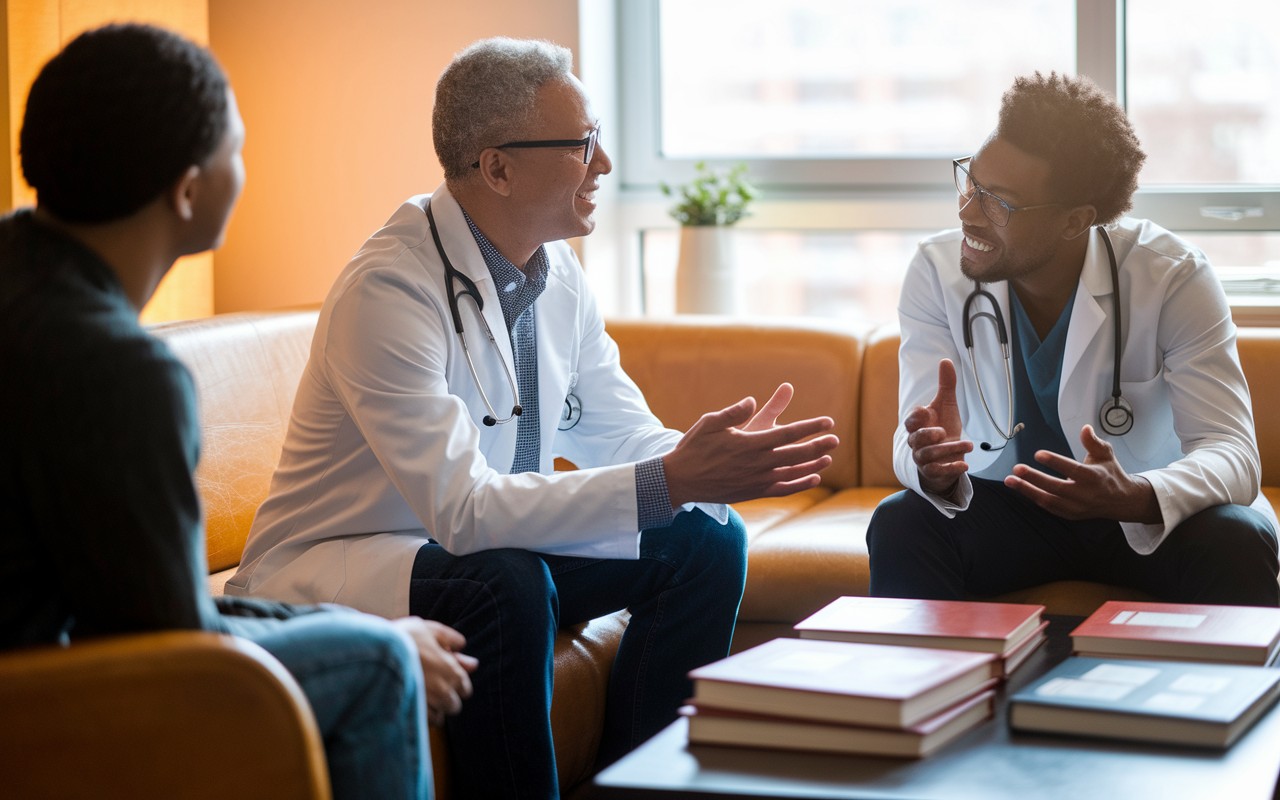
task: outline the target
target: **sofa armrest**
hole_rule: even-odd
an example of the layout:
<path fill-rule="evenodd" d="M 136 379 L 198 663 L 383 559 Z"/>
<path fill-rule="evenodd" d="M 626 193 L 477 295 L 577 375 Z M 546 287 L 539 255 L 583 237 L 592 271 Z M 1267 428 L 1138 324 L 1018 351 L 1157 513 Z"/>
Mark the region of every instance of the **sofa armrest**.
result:
<path fill-rule="evenodd" d="M 312 712 L 299 686 L 276 659 L 253 643 L 235 637 L 203 632 L 174 631 L 103 638 L 62 647 L 45 646 L 0 653 L 0 778 L 5 796 L 29 798 L 124 798 L 155 797 L 328 800 L 330 793 L 323 746 Z"/>

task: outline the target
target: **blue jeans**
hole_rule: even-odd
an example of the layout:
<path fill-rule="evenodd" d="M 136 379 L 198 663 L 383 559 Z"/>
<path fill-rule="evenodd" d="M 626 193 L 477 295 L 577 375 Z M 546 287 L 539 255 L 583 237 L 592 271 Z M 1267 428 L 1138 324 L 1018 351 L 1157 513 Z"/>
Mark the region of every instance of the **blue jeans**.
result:
<path fill-rule="evenodd" d="M 692 688 L 686 673 L 727 654 L 746 577 L 746 530 L 735 512 L 723 527 L 700 510 L 679 514 L 670 527 L 643 531 L 638 560 L 603 560 L 544 555 L 524 550 L 501 549 L 454 557 L 437 544 L 423 545 L 415 559 L 410 595 L 410 613 L 451 625 L 468 637 L 465 651 L 480 660 L 472 680 L 475 694 L 464 703 L 462 712 L 447 721 L 453 784 L 460 798 L 556 798 L 559 791 L 549 715 L 552 695 L 554 640 L 558 629 L 628 608 L 632 615 L 610 674 L 605 724 L 596 766 L 608 765 L 670 723 Z"/>
<path fill-rule="evenodd" d="M 334 800 L 361 798 L 428 800 L 432 794 L 432 776 L 425 715 L 425 699 L 420 661 L 410 640 L 386 620 L 352 611 L 339 610 L 312 613 L 285 620 L 225 618 L 234 632 L 257 643 L 277 658 L 299 683 L 310 704 L 323 739 Z"/>
<path fill-rule="evenodd" d="M 1139 589 L 1164 602 L 1272 606 L 1280 604 L 1276 533 L 1263 515 L 1248 507 L 1233 505 L 1212 506 L 1182 521 L 1151 555 L 1139 555 L 1129 546 L 1118 522 L 1102 519 L 1070 521 L 1050 513 L 998 480 L 972 479 L 974 493 L 969 508 L 950 520 L 914 491 L 903 491 L 880 502 L 867 530 L 871 596 L 958 600 L 970 595 L 987 597 L 1056 581 L 1081 580 Z"/>

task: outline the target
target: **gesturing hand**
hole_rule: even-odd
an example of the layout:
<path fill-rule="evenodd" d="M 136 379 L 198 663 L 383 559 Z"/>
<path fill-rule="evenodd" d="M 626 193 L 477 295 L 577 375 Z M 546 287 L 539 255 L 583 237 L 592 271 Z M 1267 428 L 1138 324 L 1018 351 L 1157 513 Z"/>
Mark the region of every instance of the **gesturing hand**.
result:
<path fill-rule="evenodd" d="M 932 494 L 946 496 L 952 492 L 959 478 L 968 468 L 963 456 L 973 450 L 972 442 L 961 440 L 962 423 L 956 397 L 956 373 L 954 365 L 948 358 L 939 362 L 938 389 L 932 401 L 926 406 L 914 406 L 907 414 L 903 423 L 908 435 L 907 440 L 920 476 L 921 488 Z"/>
<path fill-rule="evenodd" d="M 801 439 L 830 430 L 835 423 L 827 416 L 781 425 L 776 424 L 777 417 L 785 410 L 793 394 L 792 385 L 783 383 L 757 414 L 755 399 L 748 397 L 723 410 L 706 414 L 691 427 L 672 452 L 664 456 L 664 469 L 673 508 L 689 502 L 729 503 L 766 496 L 781 496 L 817 486 L 820 482 L 819 471 L 832 463 L 828 453 L 838 445 L 837 436 L 825 435 L 800 444 Z"/>
<path fill-rule="evenodd" d="M 416 617 L 405 617 L 393 621 L 395 625 L 410 636 L 418 650 L 423 671 L 429 724 L 435 726 L 443 724 L 445 716 L 458 713 L 462 706 L 462 700 L 471 696 L 472 688 L 469 676 L 478 667 L 478 661 L 473 657 L 460 652 L 467 642 L 461 633 L 441 623 Z"/>
<path fill-rule="evenodd" d="M 1015 465 L 1011 476 L 1005 478 L 1005 484 L 1021 493 L 1051 513 L 1069 520 L 1102 518 L 1119 521 L 1158 524 L 1163 518 L 1154 489 L 1146 479 L 1129 475 L 1115 458 L 1111 444 L 1097 437 L 1091 425 L 1085 425 L 1081 432 L 1081 441 L 1087 453 L 1084 463 L 1042 449 L 1034 455 L 1037 461 L 1063 475 L 1065 479 L 1058 479 L 1024 464 Z"/>

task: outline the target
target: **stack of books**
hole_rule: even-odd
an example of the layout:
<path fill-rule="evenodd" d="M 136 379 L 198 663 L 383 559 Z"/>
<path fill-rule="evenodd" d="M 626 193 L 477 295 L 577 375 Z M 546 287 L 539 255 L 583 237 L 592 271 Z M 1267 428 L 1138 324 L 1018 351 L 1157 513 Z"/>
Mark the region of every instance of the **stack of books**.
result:
<path fill-rule="evenodd" d="M 1227 748 L 1280 697 L 1280 671 L 1264 668 L 1275 661 L 1280 645 L 1280 609 L 1273 608 L 1110 601 L 1102 606 L 1071 633 L 1075 655 L 1010 699 L 1010 724 L 1014 729 Z"/>
<path fill-rule="evenodd" d="M 856 597 L 841 597 L 795 626 L 801 638 L 957 650 L 995 655 L 998 677 L 1007 677 L 1045 641 L 1044 631 L 1049 622 L 1040 620 L 1044 606 L 1019 604 Z"/>
<path fill-rule="evenodd" d="M 1010 726 L 1015 729 L 1222 748 L 1232 745 L 1276 700 L 1280 692 L 1280 670 L 1220 664 L 1116 660 L 1073 656 L 1014 696 L 1010 704 Z"/>
<path fill-rule="evenodd" d="M 1263 666 L 1273 664 L 1280 649 L 1280 609 L 1263 607 L 1222 606 L 1112 601 L 1106 603 L 1072 632 L 1073 648 L 1080 655 L 1107 658 L 1170 660 Z"/>
<path fill-rule="evenodd" d="M 689 719 L 689 742 L 906 757 L 924 757 L 992 716 L 998 665 L 994 654 L 923 648 L 794 639 L 777 639 L 693 671 L 695 696 L 681 712 Z"/>

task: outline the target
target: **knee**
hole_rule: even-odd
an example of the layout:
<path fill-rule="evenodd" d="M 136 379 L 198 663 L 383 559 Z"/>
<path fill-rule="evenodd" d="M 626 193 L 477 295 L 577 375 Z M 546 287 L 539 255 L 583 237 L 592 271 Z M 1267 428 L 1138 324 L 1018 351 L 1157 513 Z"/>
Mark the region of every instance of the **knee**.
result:
<path fill-rule="evenodd" d="M 679 515 L 675 527 L 680 529 L 675 536 L 687 546 L 688 552 L 681 561 L 702 571 L 714 571 L 724 579 L 744 584 L 747 565 L 747 534 L 744 522 L 738 513 L 730 508 L 727 522 L 722 525 L 700 510 Z"/>
<path fill-rule="evenodd" d="M 1277 572 L 1277 541 L 1269 523 L 1262 515 L 1250 508 L 1238 505 L 1223 505 L 1206 509 L 1188 518 L 1178 526 L 1177 532 L 1186 539 L 1185 545 L 1195 559 L 1228 564 L 1243 574 L 1262 567 L 1274 577 Z"/>
<path fill-rule="evenodd" d="M 938 514 L 937 510 L 927 501 L 914 491 L 904 490 L 882 500 L 874 512 L 866 530 L 866 541 L 870 559 L 874 562 L 880 559 L 891 558 L 894 553 L 913 549 L 920 535 L 928 529 L 925 518 L 926 513 Z"/>
<path fill-rule="evenodd" d="M 475 553 L 465 558 L 475 560 L 471 570 L 473 578 L 483 583 L 487 597 L 500 607 L 505 616 L 517 616 L 521 625 L 549 625 L 554 628 L 558 614 L 558 597 L 555 585 L 546 563 L 535 552 L 519 549 L 499 549 Z"/>

